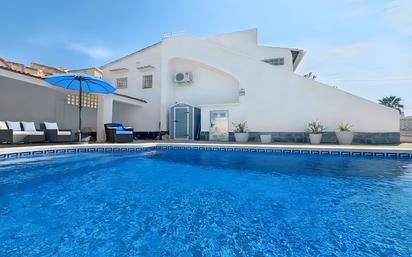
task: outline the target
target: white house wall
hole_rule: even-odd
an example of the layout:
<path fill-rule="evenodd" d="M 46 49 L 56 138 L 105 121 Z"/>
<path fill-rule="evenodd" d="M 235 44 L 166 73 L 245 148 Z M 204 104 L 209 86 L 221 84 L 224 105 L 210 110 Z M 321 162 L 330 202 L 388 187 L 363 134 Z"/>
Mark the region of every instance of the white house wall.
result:
<path fill-rule="evenodd" d="M 239 87 L 245 89 L 247 95 L 240 98 L 240 105 L 229 113 L 230 117 L 242 117 L 242 120 L 231 120 L 232 123 L 247 120 L 250 131 L 280 131 L 289 132 L 304 131 L 308 122 L 318 120 L 333 131 L 341 122 L 350 122 L 355 130 L 361 132 L 399 132 L 399 113 L 394 110 L 326 85 L 305 78 L 263 62 L 244 54 L 231 51 L 221 45 L 184 35 L 165 39 L 162 43 L 162 63 L 175 58 L 189 59 L 213 67 L 231 75 L 239 81 Z M 202 126 L 202 131 L 208 131 L 208 127 Z M 167 74 L 161 73 L 165 76 L 167 81 Z M 165 114 L 161 119 L 166 119 Z M 202 116 L 202 120 L 208 118 Z"/>
<path fill-rule="evenodd" d="M 146 106 L 144 107 L 139 107 L 132 105 L 118 102 L 114 101 L 113 104 L 113 110 L 112 121 L 116 123 L 120 123 L 128 127 L 133 127 L 135 131 L 145 131 L 142 123 L 147 121 L 140 119 L 140 117 L 145 117 L 147 110 Z M 159 131 L 158 125 L 157 127 L 147 131 Z"/>
<path fill-rule="evenodd" d="M 238 94 L 239 90 L 238 81 L 232 77 L 219 71 L 205 65 L 188 60 L 180 59 L 174 59 L 169 61 L 168 85 L 170 94 L 173 96 L 168 104 L 169 106 L 177 102 L 180 103 L 187 103 L 195 106 L 207 104 L 230 103 L 238 102 Z M 193 82 L 186 84 L 179 84 L 174 82 L 174 75 L 179 72 L 191 72 L 193 76 Z"/>
<path fill-rule="evenodd" d="M 131 55 L 111 64 L 107 65 L 102 68 L 104 79 L 116 86 L 116 78 L 128 77 L 128 86 L 124 89 L 117 89 L 116 93 L 126 95 L 137 98 L 143 99 L 147 101 L 141 109 L 137 110 L 133 110 L 132 115 L 127 117 L 134 121 L 130 123 L 134 126 L 135 131 L 158 131 L 159 129 L 158 125 L 160 121 L 160 89 L 161 67 L 160 60 L 160 46 L 157 45 L 149 48 L 144 51 Z M 142 82 L 142 77 L 145 75 L 153 75 L 153 88 L 143 89 Z M 149 65 L 154 67 L 153 69 L 139 70 L 136 68 Z M 113 72 L 109 70 L 123 69 L 123 68 L 128 70 L 124 72 Z"/>
<path fill-rule="evenodd" d="M 218 44 L 223 47 L 228 51 L 232 51 L 244 54 L 249 56 L 249 57 L 259 61 L 262 60 L 274 58 L 284 58 L 284 65 L 275 66 L 276 68 L 293 72 L 293 62 L 292 57 L 291 50 L 287 48 L 264 46 L 257 45 L 257 28 L 248 30 L 224 34 L 208 37 L 204 40 L 213 43 Z"/>

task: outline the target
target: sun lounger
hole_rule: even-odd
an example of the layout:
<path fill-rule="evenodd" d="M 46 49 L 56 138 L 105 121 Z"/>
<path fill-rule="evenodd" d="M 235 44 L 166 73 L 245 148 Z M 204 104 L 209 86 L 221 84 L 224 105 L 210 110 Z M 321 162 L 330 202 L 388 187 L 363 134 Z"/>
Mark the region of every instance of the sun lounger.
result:
<path fill-rule="evenodd" d="M 10 144 L 13 143 L 13 130 L 9 129 L 5 121 L 0 121 L 0 143 L 6 143 Z"/>
<path fill-rule="evenodd" d="M 5 122 L 0 120 L 0 143 L 26 143 L 45 142 L 45 136 L 44 131 L 38 130 L 35 127 L 34 122 L 29 122 L 9 121 Z"/>
<path fill-rule="evenodd" d="M 73 141 L 72 132 L 70 129 L 59 129 L 57 123 L 45 122 L 41 124 L 40 125 L 43 130 L 44 130 L 47 143 L 48 142 L 69 142 Z"/>
<path fill-rule="evenodd" d="M 107 123 L 109 124 L 105 124 L 106 140 L 107 142 L 116 143 L 125 143 L 132 142 L 133 140 L 133 128 L 130 127 L 126 128 L 121 124 L 115 123 Z"/>

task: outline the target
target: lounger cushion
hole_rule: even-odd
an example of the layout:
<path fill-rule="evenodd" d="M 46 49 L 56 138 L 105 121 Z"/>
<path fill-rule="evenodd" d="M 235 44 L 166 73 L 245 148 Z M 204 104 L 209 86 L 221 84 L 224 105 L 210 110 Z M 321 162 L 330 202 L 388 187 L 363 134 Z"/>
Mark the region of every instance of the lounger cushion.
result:
<path fill-rule="evenodd" d="M 123 131 L 124 130 L 123 127 L 119 126 L 110 126 L 106 128 L 111 129 L 115 129 L 117 131 Z"/>
<path fill-rule="evenodd" d="M 36 130 L 34 122 L 23 122 L 22 120 L 21 124 L 22 123 L 24 130 L 25 131 L 36 131 Z"/>
<path fill-rule="evenodd" d="M 44 124 L 46 128 L 46 129 L 51 130 L 58 130 L 58 126 L 57 123 L 44 122 Z"/>
<path fill-rule="evenodd" d="M 13 130 L 14 131 L 21 131 L 21 129 L 20 122 L 17 122 L 7 121 L 8 128 Z"/>
<path fill-rule="evenodd" d="M 117 130 L 116 133 L 118 135 L 130 135 L 134 133 L 132 131 L 128 131 L 122 130 L 123 131 Z"/>
<path fill-rule="evenodd" d="M 116 130 L 116 134 L 119 135 L 126 135 L 133 134 L 133 131 L 128 131 L 124 130 L 124 128 L 120 126 L 112 127 L 112 126 L 110 127 L 106 127 L 109 129 L 114 129 Z"/>
<path fill-rule="evenodd" d="M 58 130 L 57 135 L 65 136 L 67 136 L 71 135 L 71 131 L 59 131 Z"/>
<path fill-rule="evenodd" d="M 8 128 L 6 122 L 2 121 L 0 121 L 0 130 L 7 130 Z"/>
<path fill-rule="evenodd" d="M 13 136 L 17 135 L 18 136 L 36 135 L 44 135 L 44 132 L 42 131 L 14 131 L 13 129 Z"/>

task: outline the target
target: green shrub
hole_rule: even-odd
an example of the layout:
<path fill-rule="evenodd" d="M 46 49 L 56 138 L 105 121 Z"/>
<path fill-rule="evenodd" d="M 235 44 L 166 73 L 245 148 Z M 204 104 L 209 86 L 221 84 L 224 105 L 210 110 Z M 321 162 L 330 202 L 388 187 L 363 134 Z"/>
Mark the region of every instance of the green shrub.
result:
<path fill-rule="evenodd" d="M 339 131 L 346 132 L 347 132 L 351 131 L 352 125 L 348 124 L 350 123 L 343 124 L 345 123 L 341 123 L 338 127 Z"/>
<path fill-rule="evenodd" d="M 321 134 L 325 129 L 325 128 L 321 123 L 317 121 L 315 121 L 308 123 L 308 125 L 307 132 L 313 134 Z"/>
<path fill-rule="evenodd" d="M 236 123 L 232 123 L 234 126 L 234 132 L 237 133 L 244 133 L 248 132 L 246 131 L 247 129 L 247 125 L 246 127 L 247 122 L 246 121 L 244 122 Z"/>

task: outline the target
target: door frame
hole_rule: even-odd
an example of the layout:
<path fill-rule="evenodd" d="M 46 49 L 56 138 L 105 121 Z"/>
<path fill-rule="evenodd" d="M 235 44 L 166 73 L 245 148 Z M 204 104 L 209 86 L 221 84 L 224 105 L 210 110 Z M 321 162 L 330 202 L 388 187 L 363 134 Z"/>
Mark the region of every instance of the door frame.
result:
<path fill-rule="evenodd" d="M 190 136 L 189 131 L 190 133 L 190 130 L 189 123 L 190 119 L 189 115 L 190 117 L 189 107 L 187 106 L 174 106 L 174 120 L 173 119 L 174 127 L 174 139 L 189 140 Z M 176 117 L 176 110 L 178 109 L 186 109 L 187 117 L 186 130 L 187 134 L 186 132 L 187 137 L 185 138 L 177 138 L 176 135 L 176 123 L 178 122 L 174 122 L 177 120 Z"/>
<path fill-rule="evenodd" d="M 229 141 L 229 110 L 210 110 L 209 115 L 209 142 L 210 140 L 210 132 L 212 121 L 212 112 L 225 112 L 226 114 L 227 122 L 227 126 L 228 140 L 226 141 Z"/>

